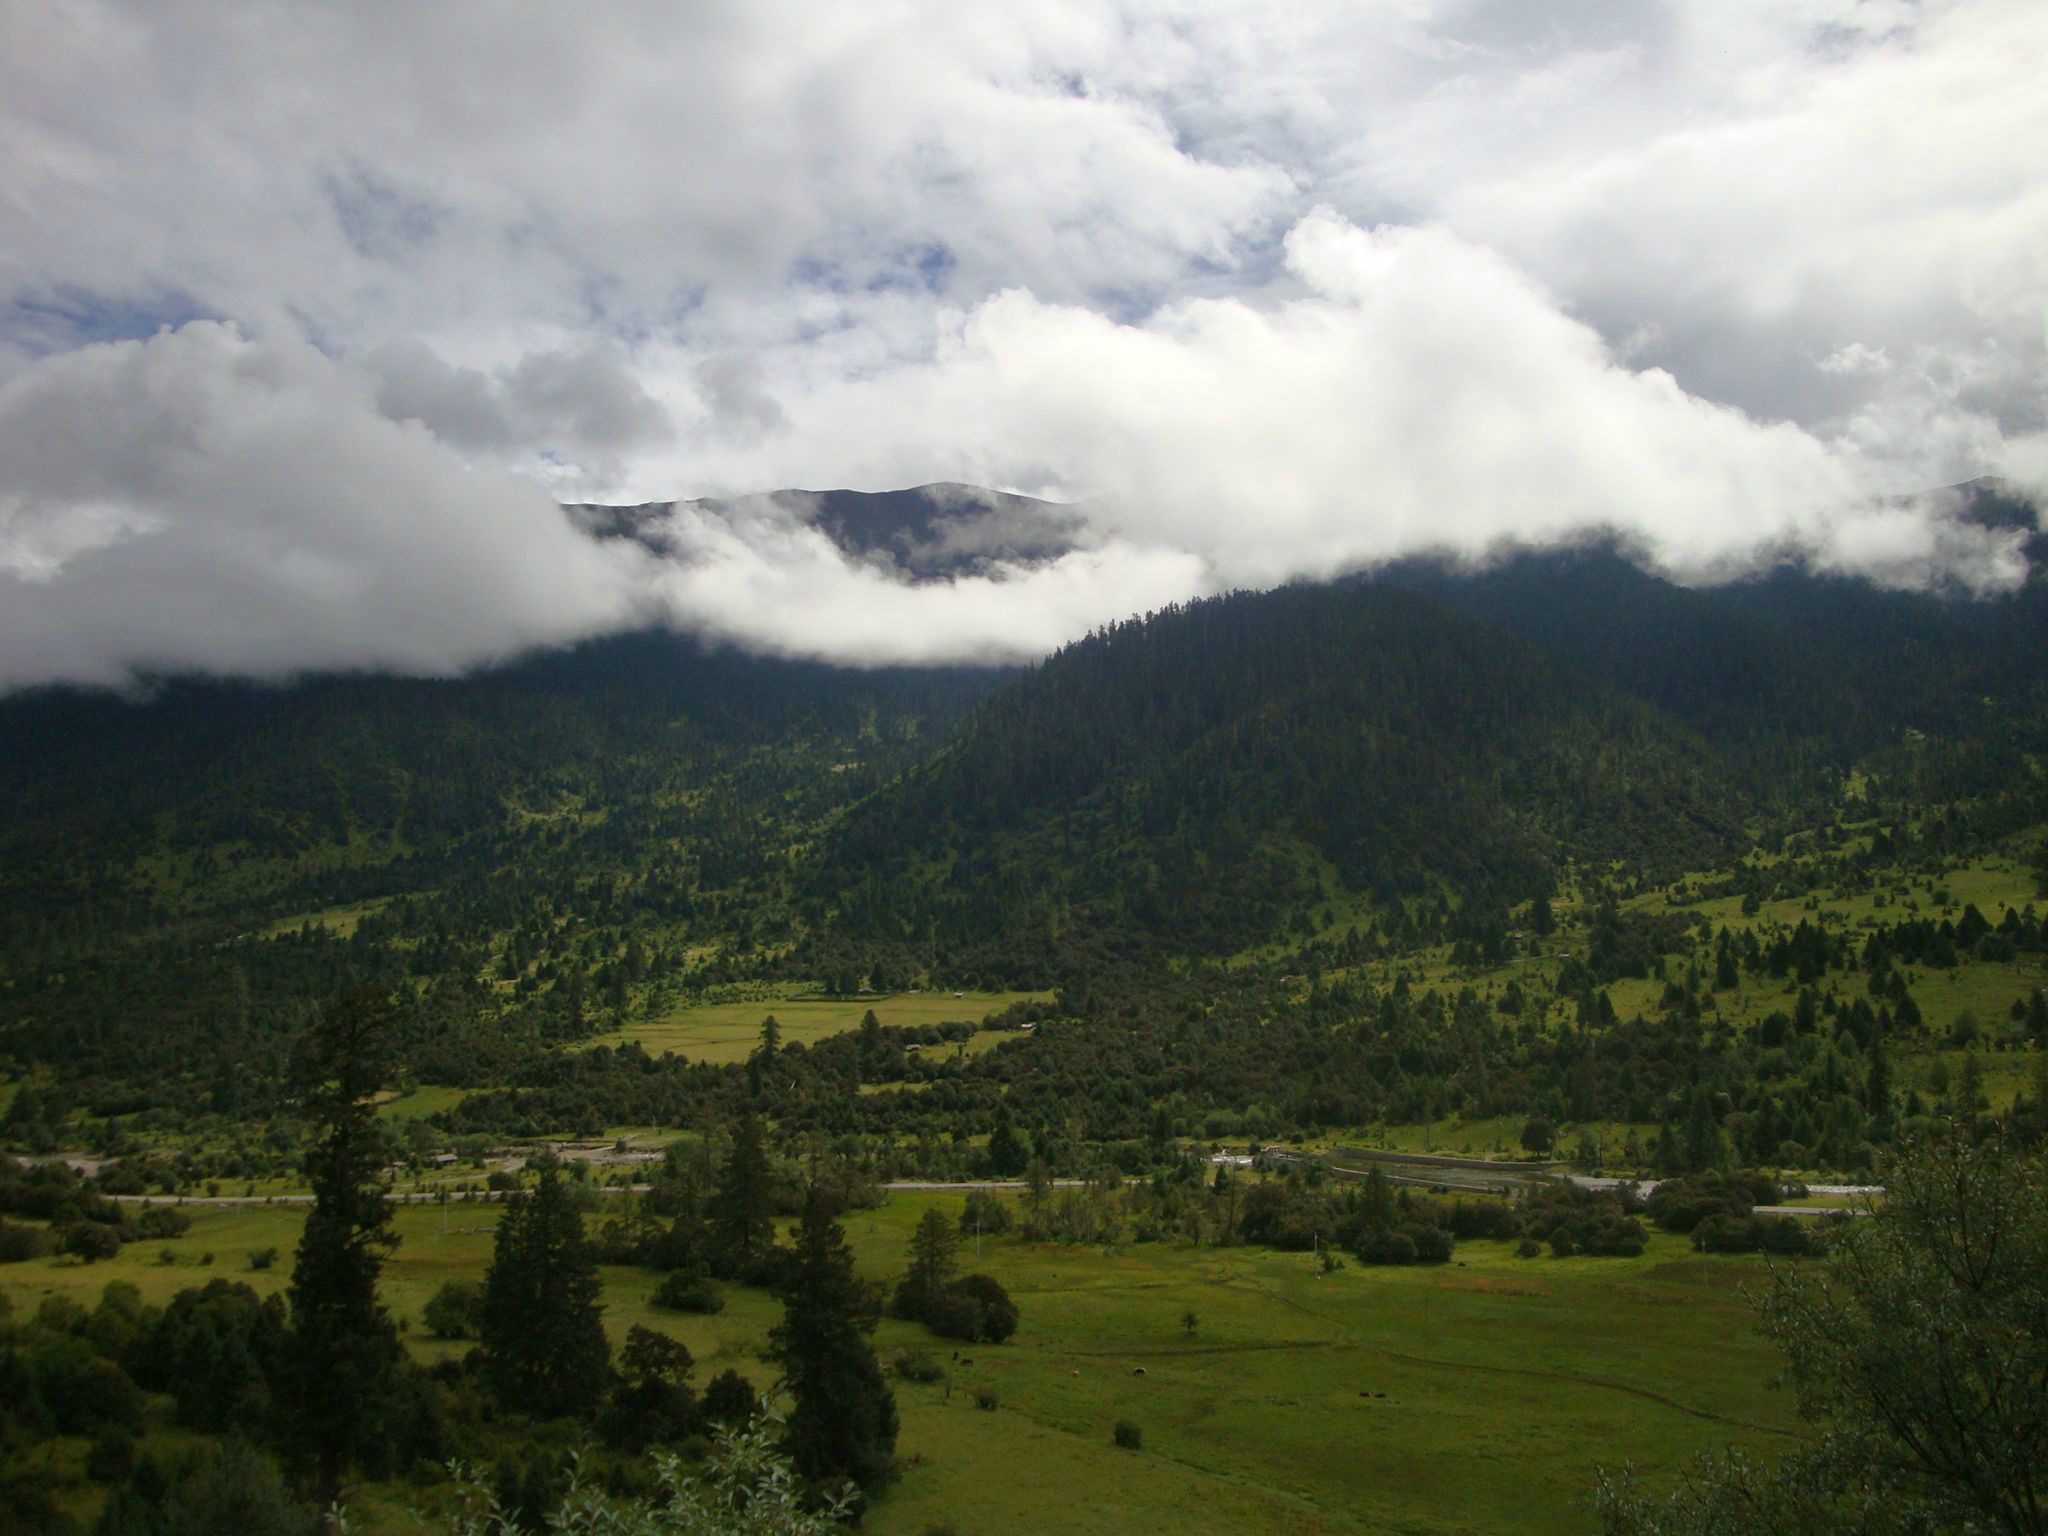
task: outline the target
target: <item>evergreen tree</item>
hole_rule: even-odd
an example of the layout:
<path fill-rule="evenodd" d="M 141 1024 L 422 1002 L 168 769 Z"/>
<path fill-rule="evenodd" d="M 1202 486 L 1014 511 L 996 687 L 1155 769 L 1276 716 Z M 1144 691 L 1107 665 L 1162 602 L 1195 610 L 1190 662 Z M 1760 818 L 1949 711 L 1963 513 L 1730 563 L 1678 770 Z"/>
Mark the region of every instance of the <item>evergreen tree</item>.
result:
<path fill-rule="evenodd" d="M 390 997 L 371 987 L 356 987 L 330 1001 L 310 1033 L 303 1068 L 303 1102 L 318 1136 L 306 1164 L 314 1200 L 299 1243 L 289 1294 L 291 1326 L 283 1378 L 286 1394 L 285 1439 L 307 1464 L 314 1494 L 323 1507 L 338 1499 L 343 1472 L 352 1465 L 385 1468 L 394 1454 L 395 1406 L 408 1395 L 398 1333 L 376 1294 L 383 1257 L 396 1245 L 382 1171 L 387 1158 L 374 1116 L 373 1099 L 385 1076 L 385 1054 L 396 1012 Z"/>
<path fill-rule="evenodd" d="M 1881 1041 L 1872 1044 L 1865 1084 L 1865 1108 L 1873 1123 L 1873 1129 L 1881 1132 L 1889 1126 L 1894 1109 L 1891 1076 L 1888 1060 Z"/>
<path fill-rule="evenodd" d="M 821 1189 L 810 1187 L 780 1289 L 785 1308 L 783 1321 L 771 1331 L 771 1342 L 793 1402 L 786 1425 L 786 1447 L 799 1470 L 821 1490 L 845 1478 L 870 1491 L 890 1474 L 898 1427 L 897 1410 L 868 1338 L 879 1316 L 874 1289 L 855 1275 L 851 1251 Z"/>
<path fill-rule="evenodd" d="M 714 1268 L 722 1277 L 747 1279 L 759 1274 L 770 1252 L 774 1239 L 770 1169 L 758 1119 L 751 1113 L 742 1115 L 734 1128 L 732 1145 L 720 1181 L 709 1202 Z"/>
<path fill-rule="evenodd" d="M 582 1415 L 596 1409 L 611 1382 L 609 1347 L 602 1325 L 601 1282 L 576 1208 L 557 1168 L 544 1166 L 535 1193 L 513 1200 L 500 1223 L 478 1319 L 485 1381 L 501 1405 L 543 1418 Z"/>
<path fill-rule="evenodd" d="M 916 1320 L 928 1318 L 934 1302 L 954 1277 L 957 1267 L 955 1258 L 957 1241 L 952 1224 L 936 1206 L 926 1210 L 911 1240 L 911 1260 L 908 1273 L 898 1286 L 891 1304 L 891 1314 L 900 1318 Z"/>
<path fill-rule="evenodd" d="M 781 1026 L 773 1014 L 765 1016 L 761 1026 L 758 1045 L 747 1061 L 748 1092 L 751 1098 L 759 1100 L 775 1075 L 777 1057 L 781 1047 Z"/>
<path fill-rule="evenodd" d="M 1377 1163 L 1367 1172 L 1360 1210 L 1364 1225 L 1368 1230 L 1376 1232 L 1391 1230 L 1396 1216 L 1395 1202 L 1392 1189 L 1383 1169 Z"/>
<path fill-rule="evenodd" d="M 1015 1130 L 1006 1106 L 999 1106 L 988 1146 L 989 1167 L 994 1174 L 1004 1177 L 1012 1177 L 1024 1170 L 1029 1160 L 1029 1150 Z"/>

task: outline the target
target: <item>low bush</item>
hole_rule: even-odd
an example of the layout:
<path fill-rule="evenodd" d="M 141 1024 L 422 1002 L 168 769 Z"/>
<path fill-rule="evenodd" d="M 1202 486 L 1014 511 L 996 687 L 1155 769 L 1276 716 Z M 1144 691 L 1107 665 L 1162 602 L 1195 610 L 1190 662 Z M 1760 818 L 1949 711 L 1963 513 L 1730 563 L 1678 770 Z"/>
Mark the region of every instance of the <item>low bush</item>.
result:
<path fill-rule="evenodd" d="M 49 1239 L 45 1229 L 31 1225 L 0 1220 L 0 1264 L 21 1262 L 40 1257 L 49 1251 Z"/>
<path fill-rule="evenodd" d="M 1733 1253 L 1759 1252 L 1790 1257 L 1818 1256 L 1826 1251 L 1826 1233 L 1820 1225 L 1789 1216 L 1750 1216 L 1743 1218 L 1723 1214 L 1707 1217 L 1692 1231 L 1694 1249 L 1704 1252 Z"/>
<path fill-rule="evenodd" d="M 427 1303 L 422 1314 L 422 1320 L 430 1334 L 439 1339 L 457 1340 L 477 1337 L 482 1307 L 483 1293 L 480 1283 L 466 1280 L 452 1280 L 444 1284 Z"/>
<path fill-rule="evenodd" d="M 121 1235 L 117 1228 L 93 1221 L 82 1220 L 70 1223 L 61 1230 L 59 1242 L 62 1250 L 88 1263 L 116 1257 L 122 1245 Z"/>
<path fill-rule="evenodd" d="M 906 1380 L 924 1384 L 935 1383 L 945 1378 L 945 1371 L 929 1353 L 919 1350 L 898 1350 L 893 1358 L 892 1366 L 896 1374 Z"/>
<path fill-rule="evenodd" d="M 140 1211 L 134 1220 L 132 1236 L 147 1240 L 160 1240 L 180 1237 L 191 1227 L 191 1218 L 184 1212 L 166 1206 L 149 1206 Z"/>
<path fill-rule="evenodd" d="M 729 1368 L 712 1379 L 706 1388 L 700 1404 L 704 1417 L 713 1423 L 726 1426 L 744 1426 L 760 1409 L 760 1400 L 751 1383 L 737 1371 Z"/>
<path fill-rule="evenodd" d="M 704 1276 L 679 1270 L 668 1274 L 657 1288 L 651 1299 L 655 1306 L 668 1310 L 699 1314 L 715 1314 L 724 1308 L 724 1295 L 711 1280 Z"/>

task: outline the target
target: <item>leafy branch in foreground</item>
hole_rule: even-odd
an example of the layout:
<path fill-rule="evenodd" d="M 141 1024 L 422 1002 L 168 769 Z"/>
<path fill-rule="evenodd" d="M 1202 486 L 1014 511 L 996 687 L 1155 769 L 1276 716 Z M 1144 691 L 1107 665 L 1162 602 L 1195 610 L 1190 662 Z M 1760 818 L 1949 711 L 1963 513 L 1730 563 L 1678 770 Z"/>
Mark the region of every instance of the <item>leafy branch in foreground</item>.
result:
<path fill-rule="evenodd" d="M 1610 1536 L 1800 1536 L 1804 1533 L 1990 1533 L 2037 1536 L 2048 1528 L 2048 1164 L 1997 1143 L 1949 1136 L 1901 1152 L 1887 1171 L 1887 1202 L 1843 1236 L 1824 1267 L 1774 1269 L 1771 1289 L 1761 1300 L 1761 1329 L 1784 1352 L 1800 1415 L 1817 1431 L 1811 1441 L 1773 1466 L 1733 1452 L 1697 1463 L 1678 1492 L 1658 1500 L 1642 1494 L 1627 1473 L 1604 1476 L 1593 1498 Z"/>
<path fill-rule="evenodd" d="M 777 1447 L 782 1425 L 773 1415 L 764 1414 L 719 1435 L 701 1473 L 686 1473 L 674 1455 L 655 1454 L 656 1491 L 651 1498 L 620 1498 L 583 1483 L 580 1467 L 573 1470 L 562 1504 L 546 1518 L 550 1536 L 828 1536 L 851 1514 L 852 1486 L 822 1502 L 809 1491 L 790 1460 Z M 502 1505 L 478 1472 L 458 1466 L 452 1470 L 469 1491 L 470 1508 L 449 1528 L 450 1536 L 525 1536 L 515 1514 Z"/>

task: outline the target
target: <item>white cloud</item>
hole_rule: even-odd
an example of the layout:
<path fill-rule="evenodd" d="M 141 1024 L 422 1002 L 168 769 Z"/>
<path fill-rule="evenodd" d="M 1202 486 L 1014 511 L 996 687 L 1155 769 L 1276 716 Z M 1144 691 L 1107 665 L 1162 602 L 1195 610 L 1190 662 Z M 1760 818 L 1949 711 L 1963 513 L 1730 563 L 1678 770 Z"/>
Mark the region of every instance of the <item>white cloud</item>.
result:
<path fill-rule="evenodd" d="M 520 476 L 465 467 L 423 430 L 378 415 L 367 386 L 301 343 L 251 342 L 228 327 L 203 321 L 149 340 L 89 346 L 36 364 L 0 388 L 0 678 L 0 686 L 45 681 L 122 682 L 137 671 L 189 670 L 269 675 L 335 666 L 446 673 L 529 646 L 559 642 L 630 621 L 645 585 L 644 560 L 632 546 L 599 547 L 571 532 L 548 495 Z"/>
<path fill-rule="evenodd" d="M 137 665 L 259 671 L 365 664 L 436 670 L 657 613 L 768 649 L 854 658 L 1022 655 L 1167 594 L 1338 571 L 1427 545 L 1467 552 L 1615 527 L 1676 572 L 1709 577 L 1786 547 L 1888 580 L 2009 581 L 2012 553 L 1906 493 L 1993 470 L 2048 491 L 2048 94 L 2038 89 L 2048 13 L 2036 0 L 1696 0 L 1530 7 L 1524 0 L 1245 0 L 1232 4 L 758 0 L 509 9 L 483 3 L 283 8 L 252 0 L 20 0 L 0 17 L 0 680 L 116 676 Z M 698 530 L 699 570 L 683 574 L 565 540 L 548 498 L 648 500 L 799 484 L 880 488 L 944 478 L 1094 497 L 1089 554 L 961 587 L 884 588 L 797 529 Z"/>
<path fill-rule="evenodd" d="M 616 346 L 595 340 L 572 348 L 530 351 L 492 377 L 475 368 L 451 365 L 418 340 L 380 344 L 365 356 L 364 367 L 374 381 L 377 409 L 393 421 L 418 421 L 451 447 L 470 455 L 512 457 L 522 452 L 544 457 L 576 481 L 613 478 L 632 451 L 666 441 L 672 433 L 666 410 L 649 395 Z"/>
<path fill-rule="evenodd" d="M 1785 423 L 1767 423 L 1685 393 L 1667 372 L 1626 367 L 1595 333 L 1504 260 L 1441 229 L 1360 230 L 1325 210 L 1307 218 L 1287 236 L 1288 266 L 1306 292 L 1270 306 L 1213 298 L 1167 307 L 1137 326 L 1011 291 L 950 323 L 933 360 L 809 395 L 784 432 L 716 457 L 709 442 L 690 447 L 720 478 L 744 481 L 779 465 L 818 480 L 837 470 L 880 484 L 929 468 L 946 477 L 1093 496 L 1088 517 L 1099 535 L 1199 557 L 1206 587 L 1265 584 L 1350 571 L 1422 549 L 1480 558 L 1510 541 L 1542 544 L 1605 529 L 1625 534 L 1661 566 L 1689 580 L 1728 576 L 1760 551 L 1810 550 L 1847 569 L 1869 548 L 1872 570 L 1895 580 L 1903 562 L 1897 543 L 1850 536 L 1871 515 L 1892 526 L 1898 510 L 1872 511 L 1884 486 L 1858 453 Z M 1977 584 L 2009 583 L 2019 573 L 2008 548 L 1957 530 L 1942 545 Z M 916 421 L 923 441 L 913 447 L 872 432 L 875 421 Z"/>

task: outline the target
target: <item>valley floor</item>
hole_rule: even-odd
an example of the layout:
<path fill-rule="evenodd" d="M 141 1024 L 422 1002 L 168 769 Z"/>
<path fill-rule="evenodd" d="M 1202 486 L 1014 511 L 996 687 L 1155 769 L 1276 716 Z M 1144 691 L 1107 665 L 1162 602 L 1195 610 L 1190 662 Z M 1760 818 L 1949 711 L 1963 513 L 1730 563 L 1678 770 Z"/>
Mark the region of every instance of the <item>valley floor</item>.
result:
<path fill-rule="evenodd" d="M 938 1385 L 896 1381 L 904 1474 L 867 1517 L 877 1536 L 914 1536 L 940 1526 L 994 1536 L 1025 1532 L 1416 1533 L 1566 1532 L 1586 1528 L 1580 1499 L 1599 1464 L 1633 1462 L 1659 1481 L 1695 1452 L 1731 1444 L 1785 1445 L 1792 1405 L 1766 1386 L 1776 1358 L 1752 1331 L 1740 1287 L 1765 1280 L 1761 1259 L 1697 1257 L 1681 1239 L 1658 1234 L 1640 1259 L 1516 1259 L 1509 1244 L 1463 1242 L 1451 1266 L 1397 1269 L 1350 1266 L 1318 1278 L 1307 1254 L 1136 1244 L 1111 1252 L 1000 1239 L 962 1249 L 963 1266 L 992 1272 L 1019 1301 L 1024 1323 L 1009 1345 L 953 1351 L 914 1325 L 884 1320 L 875 1342 L 885 1361 L 896 1348 L 927 1348 L 949 1372 Z M 110 1278 L 132 1280 L 154 1302 L 213 1274 L 281 1290 L 304 1211 L 288 1207 L 200 1208 L 188 1233 L 169 1244 L 134 1244 L 117 1260 L 88 1266 L 44 1258 L 0 1270 L 18 1315 L 55 1293 L 90 1301 Z M 467 1348 L 425 1339 L 420 1309 L 446 1279 L 482 1274 L 500 1208 L 400 1209 L 401 1245 L 386 1272 L 385 1297 L 426 1360 Z M 686 1318 L 651 1308 L 652 1272 L 606 1270 L 607 1325 L 618 1339 L 636 1322 L 680 1337 L 696 1355 L 698 1384 L 731 1365 L 765 1385 L 773 1373 L 759 1357 L 780 1307 L 765 1293 L 734 1288 L 722 1315 Z M 929 1203 L 956 1209 L 957 1196 L 901 1193 L 845 1222 L 864 1274 L 890 1280 L 902 1269 L 910 1230 Z M 425 1484 L 358 1490 L 358 1528 L 374 1533 L 416 1532 L 446 1489 Z M 1142 1450 L 1116 1449 L 1110 1432 L 1120 1418 L 1142 1429 Z M 50 1476 L 84 1460 L 83 1442 L 55 1449 Z M 274 1246 L 276 1264 L 253 1270 L 249 1255 Z M 976 1407 L 976 1388 L 996 1393 L 993 1411 Z M 72 1511 L 91 1516 L 81 1485 Z"/>

